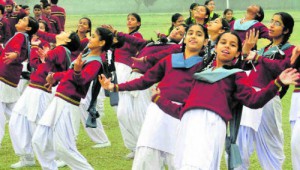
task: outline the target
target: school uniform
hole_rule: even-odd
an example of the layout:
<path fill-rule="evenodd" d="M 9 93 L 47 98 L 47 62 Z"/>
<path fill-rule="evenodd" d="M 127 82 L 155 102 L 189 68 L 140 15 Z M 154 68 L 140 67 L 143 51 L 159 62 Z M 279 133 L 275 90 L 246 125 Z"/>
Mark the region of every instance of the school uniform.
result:
<path fill-rule="evenodd" d="M 152 103 L 148 106 L 145 118 L 138 140 L 136 153 L 132 169 L 162 169 L 166 164 L 169 169 L 175 169 L 174 164 L 174 159 L 175 143 L 177 135 L 177 129 L 179 124 L 179 120 L 163 112 L 155 103 Z M 200 60 L 201 62 L 203 57 L 195 56 L 188 59 L 184 59 L 183 53 L 179 53 L 170 55 L 161 60 L 144 74 L 141 78 L 133 80 L 124 84 L 119 84 L 119 90 L 126 90 L 130 91 L 140 89 L 138 90 L 146 89 L 159 81 L 158 87 L 161 91 L 161 94 L 175 103 L 182 104 L 187 97 L 191 88 L 192 88 L 193 74 L 198 68 Z M 177 80 L 173 78 L 177 76 Z M 187 63 L 186 65 L 181 63 Z"/>
<path fill-rule="evenodd" d="M 18 100 L 20 95 L 18 90 L 16 88 L 19 82 L 22 69 L 22 62 L 28 58 L 28 50 L 29 44 L 28 35 L 25 33 L 18 32 L 8 41 L 5 47 L 2 51 L 0 57 L 0 113 L 1 117 L 0 121 L 0 143 L 1 143 L 5 130 L 5 123 L 10 117 L 14 103 Z M 5 64 L 3 61 L 6 52 L 18 52 L 18 57 L 13 61 L 9 64 Z"/>
<path fill-rule="evenodd" d="M 300 111 L 297 107 L 298 104 L 300 99 L 300 81 L 298 81 L 292 94 L 290 109 L 290 119 L 291 131 L 293 134 L 293 128 L 295 123 L 297 119 L 298 112 Z"/>
<path fill-rule="evenodd" d="M 247 84 L 246 74 L 242 70 L 236 69 L 229 70 L 222 68 L 218 68 L 214 70 L 210 69 L 194 74 L 195 80 L 194 85 L 183 107 L 178 105 L 173 104 L 163 96 L 154 95 L 152 99 L 155 99 L 158 106 L 167 113 L 175 117 L 179 117 L 181 120 L 176 144 L 175 159 L 176 169 L 220 169 L 220 164 L 225 142 L 226 130 L 226 125 L 228 121 L 232 119 L 232 112 L 236 103 L 242 103 L 247 106 L 253 108 L 260 108 L 271 99 L 275 96 L 279 89 L 279 87 L 273 81 L 264 89 L 259 92 L 257 92 Z M 277 84 L 281 81 L 277 80 Z"/>
<path fill-rule="evenodd" d="M 75 73 L 73 69 L 70 69 L 64 72 L 56 72 L 53 76 L 56 81 L 60 81 L 56 91 L 55 96 L 40 120 L 37 128 L 32 140 L 34 148 L 39 150 L 37 154 L 43 155 L 43 164 L 47 166 L 50 169 L 57 169 L 56 165 L 54 161 L 55 155 L 65 162 L 71 169 L 93 169 L 87 161 L 76 148 L 76 139 L 79 131 L 81 114 L 78 106 L 79 106 L 81 98 L 85 98 L 91 82 L 97 75 L 102 63 L 98 61 L 92 61 L 87 63 L 86 63 L 80 73 Z M 97 55 L 93 58 L 99 58 Z"/>
<path fill-rule="evenodd" d="M 44 20 L 45 20 L 49 28 L 49 33 L 58 34 L 61 32 L 61 25 L 60 21 L 57 17 L 49 15 L 44 15 L 43 13 L 42 18 Z"/>
<path fill-rule="evenodd" d="M 3 45 L 12 37 L 10 29 L 10 24 L 8 20 L 6 19 L 8 18 L 3 17 L 1 18 L 0 19 L 0 44 L 4 44 Z"/>
<path fill-rule="evenodd" d="M 42 116 L 53 97 L 53 94 L 44 87 L 46 83 L 46 77 L 49 72 L 55 72 L 67 70 L 70 63 L 69 58 L 71 52 L 66 48 L 62 46 L 59 46 L 54 49 L 49 51 L 47 54 L 47 58 L 45 63 L 41 62 L 36 52 L 37 48 L 33 48 L 31 54 L 30 63 L 36 70 L 31 73 L 29 86 L 26 89 L 18 101 L 13 109 L 13 111 L 9 125 L 10 129 L 10 134 L 14 150 L 17 155 L 21 157 L 32 157 L 33 161 L 34 157 L 33 150 L 31 144 L 32 137 L 34 133 L 38 122 Z"/>
<path fill-rule="evenodd" d="M 127 148 L 133 151 L 135 150 L 140 131 L 146 114 L 146 109 L 150 103 L 151 95 L 149 89 L 142 90 L 123 93 L 123 97 L 119 99 L 118 112 L 118 118 L 122 133 L 125 145 Z M 132 72 L 127 80 L 127 82 L 140 77 L 149 69 L 159 60 L 173 53 L 181 51 L 180 47 L 181 45 L 173 43 L 163 44 L 165 45 L 152 43 L 147 45 L 147 41 L 128 35 L 122 33 L 118 33 L 118 36 L 124 37 L 126 42 L 130 42 L 131 45 L 141 49 L 136 57 L 139 58 L 147 56 L 143 62 L 133 61 L 132 67 Z"/>
<path fill-rule="evenodd" d="M 243 163 L 238 169 L 249 169 L 250 157 L 253 152 L 255 146 L 260 163 L 263 169 L 273 170 L 281 169 L 285 157 L 283 148 L 284 144 L 284 140 L 282 126 L 282 107 L 279 95 L 276 95 L 273 99 L 268 102 L 263 108 L 254 110 L 243 106 L 243 112 L 237 141 L 240 150 Z M 258 91 L 267 86 L 268 82 L 276 78 L 284 70 L 290 66 L 290 59 L 294 46 L 287 43 L 282 47 L 282 50 L 285 54 L 285 58 L 280 59 L 276 59 L 273 51 L 276 51 L 276 47 L 263 48 L 258 54 L 263 56 L 260 57 L 256 66 L 256 71 L 252 70 L 250 73 L 248 78 L 251 86 L 255 88 Z M 272 62 L 273 63 L 264 62 L 264 60 Z"/>
<path fill-rule="evenodd" d="M 268 29 L 265 25 L 260 22 L 256 20 L 252 20 L 245 22 L 241 24 L 241 19 L 238 19 L 230 23 L 230 28 L 232 31 L 236 31 L 240 38 L 243 43 L 246 38 L 246 33 L 249 31 L 254 29 L 256 33 L 258 30 L 259 32 L 259 38 L 265 38 L 270 40 L 269 33 L 268 35 L 269 30 Z"/>
<path fill-rule="evenodd" d="M 61 27 L 61 31 L 64 31 L 65 27 L 66 14 L 65 9 L 61 7 L 56 5 L 57 4 L 51 4 L 51 15 L 57 17 L 59 19 Z"/>
<path fill-rule="evenodd" d="M 8 20 L 10 24 L 9 23 L 11 34 L 11 36 L 13 36 L 17 30 L 16 31 L 15 25 L 18 23 L 19 19 L 20 19 L 26 16 L 25 10 L 24 9 L 20 9 L 19 12 L 17 12 L 5 13 L 4 15 Z"/>

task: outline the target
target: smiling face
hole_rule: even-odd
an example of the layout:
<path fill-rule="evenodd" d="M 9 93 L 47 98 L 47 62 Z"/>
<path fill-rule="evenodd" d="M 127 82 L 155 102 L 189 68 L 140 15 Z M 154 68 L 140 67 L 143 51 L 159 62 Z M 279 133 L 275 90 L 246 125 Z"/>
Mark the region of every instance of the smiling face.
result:
<path fill-rule="evenodd" d="M 238 50 L 239 48 L 239 42 L 237 37 L 233 34 L 229 32 L 222 34 L 222 35 L 216 45 L 215 50 L 217 54 L 217 63 L 221 64 L 221 65 L 229 63 L 230 64 L 234 58 L 238 57 L 240 53 Z"/>
<path fill-rule="evenodd" d="M 214 11 L 215 7 L 215 2 L 214 1 L 210 1 L 206 6 L 207 6 L 210 11 L 210 12 Z"/>
<path fill-rule="evenodd" d="M 282 31 L 284 30 L 284 25 L 283 23 L 280 15 L 274 15 L 271 20 L 269 26 L 269 36 L 272 38 L 277 38 L 282 37 L 288 32 L 284 31 L 286 32 Z"/>
<path fill-rule="evenodd" d="M 205 33 L 202 28 L 201 26 L 197 25 L 192 25 L 188 30 L 185 37 L 184 42 L 186 45 L 186 50 L 192 51 L 195 52 L 195 51 L 200 52 L 205 42 Z"/>
<path fill-rule="evenodd" d="M 84 33 L 88 33 L 86 32 L 90 31 L 89 22 L 90 21 L 84 18 L 82 19 L 81 20 L 80 18 L 79 23 L 77 28 L 78 32 Z"/>
<path fill-rule="evenodd" d="M 176 42 L 180 42 L 184 36 L 185 32 L 185 27 L 181 25 L 177 27 L 172 30 L 169 36 L 170 39 Z"/>
<path fill-rule="evenodd" d="M 227 21 L 231 21 L 233 17 L 233 12 L 229 10 L 230 11 L 226 11 L 228 12 L 224 15 L 224 17 Z"/>
<path fill-rule="evenodd" d="M 88 47 L 88 48 L 92 50 L 95 49 L 99 48 L 99 49 L 103 47 L 105 45 L 105 41 L 103 40 L 101 40 L 101 34 L 100 36 L 96 30 L 91 36 L 89 40 Z"/>

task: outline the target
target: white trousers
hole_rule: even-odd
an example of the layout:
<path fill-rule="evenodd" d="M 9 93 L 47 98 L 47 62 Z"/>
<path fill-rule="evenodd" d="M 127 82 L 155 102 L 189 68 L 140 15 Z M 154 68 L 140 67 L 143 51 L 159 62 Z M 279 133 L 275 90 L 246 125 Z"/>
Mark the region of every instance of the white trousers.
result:
<path fill-rule="evenodd" d="M 10 118 L 12 111 L 13 108 L 15 104 L 15 102 L 13 103 L 6 103 L 0 102 L 0 145 L 1 145 L 5 132 L 5 125 L 6 123 Z"/>
<path fill-rule="evenodd" d="M 97 128 L 86 128 L 86 121 L 89 115 L 89 113 L 87 112 L 91 99 L 91 91 L 89 90 L 87 94 L 86 98 L 81 100 L 79 108 L 80 108 L 81 116 L 81 122 L 84 128 L 88 135 L 94 143 L 104 143 L 109 142 L 109 140 L 105 132 L 100 118 L 97 119 Z M 97 111 L 99 112 L 100 116 L 100 117 L 104 115 L 104 98 L 105 100 L 104 90 L 101 88 L 99 95 L 97 99 Z"/>
<path fill-rule="evenodd" d="M 168 170 L 175 170 L 174 163 L 174 157 L 172 154 L 155 149 L 147 147 L 138 147 L 136 151 L 135 156 L 133 163 L 132 170 L 162 170 L 166 169 L 166 165 L 168 168 Z"/>
<path fill-rule="evenodd" d="M 282 169 L 282 165 L 284 161 L 285 157 L 283 148 L 284 144 L 284 140 L 282 128 L 282 108 L 280 99 L 277 95 L 263 107 L 262 119 L 257 132 L 251 128 L 244 126 L 240 126 L 237 141 L 240 151 L 243 163 L 240 167 L 235 169 L 242 170 L 249 169 L 250 161 L 250 157 L 254 150 L 254 145 L 256 146 L 256 150 L 262 169 L 267 170 L 278 170 Z"/>
<path fill-rule="evenodd" d="M 226 125 L 223 119 L 218 115 L 213 112 L 208 110 L 198 109 L 193 109 L 186 112 L 181 120 L 176 146 L 175 157 L 175 163 L 176 169 L 181 170 L 220 170 L 221 159 L 224 148 L 226 133 Z"/>
<path fill-rule="evenodd" d="M 295 123 L 291 139 L 291 147 L 292 157 L 292 161 L 293 169 L 296 170 L 300 170 L 300 118 L 299 116 Z"/>

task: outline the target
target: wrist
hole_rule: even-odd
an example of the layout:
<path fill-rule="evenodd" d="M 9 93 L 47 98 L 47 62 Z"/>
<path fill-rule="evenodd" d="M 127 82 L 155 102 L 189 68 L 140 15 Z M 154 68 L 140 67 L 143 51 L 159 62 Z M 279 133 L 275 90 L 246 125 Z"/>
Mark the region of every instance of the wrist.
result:
<path fill-rule="evenodd" d="M 278 88 L 279 89 L 283 88 L 281 87 L 286 85 L 280 80 L 280 77 L 277 77 L 274 82 L 274 83 Z"/>
<path fill-rule="evenodd" d="M 152 100 L 153 103 L 155 103 L 159 100 L 160 96 L 159 94 L 154 94 L 156 95 L 153 95 L 151 100 Z"/>

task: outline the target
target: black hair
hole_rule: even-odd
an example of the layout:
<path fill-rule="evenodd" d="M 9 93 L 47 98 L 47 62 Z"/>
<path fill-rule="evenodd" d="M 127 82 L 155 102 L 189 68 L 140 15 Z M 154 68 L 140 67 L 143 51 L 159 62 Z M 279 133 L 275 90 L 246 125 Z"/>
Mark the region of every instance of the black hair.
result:
<path fill-rule="evenodd" d="M 200 5 L 199 3 L 192 3 L 190 6 L 189 11 L 189 15 L 190 15 L 188 19 L 186 19 L 186 24 L 188 25 L 193 24 L 192 18 L 193 20 L 192 16 L 192 12 L 191 11 L 196 7 Z"/>
<path fill-rule="evenodd" d="M 116 38 L 118 42 L 117 43 L 113 43 L 111 46 L 111 48 L 116 49 L 116 48 L 120 48 L 124 45 L 125 41 L 125 37 L 114 37 Z"/>
<path fill-rule="evenodd" d="M 32 9 L 37 9 L 35 8 L 39 9 L 42 9 L 41 5 L 37 4 L 33 6 L 35 7 Z"/>
<path fill-rule="evenodd" d="M 51 2 L 50 0 L 51 4 L 57 4 L 58 2 L 58 0 L 51 0 Z"/>
<path fill-rule="evenodd" d="M 105 41 L 105 45 L 102 47 L 102 51 L 106 51 L 109 50 L 112 44 L 113 40 L 113 33 L 107 29 L 105 28 L 99 27 L 97 28 L 96 29 L 96 33 L 100 36 L 100 40 L 104 40 Z"/>
<path fill-rule="evenodd" d="M 40 2 L 44 4 L 48 3 L 48 0 L 40 0 Z"/>
<path fill-rule="evenodd" d="M 140 22 L 140 23 L 139 27 L 138 25 L 136 29 L 129 33 L 130 34 L 132 34 L 136 32 L 140 29 L 141 24 L 141 18 L 139 14 L 135 13 L 130 13 L 126 16 L 129 17 L 131 14 L 135 19 L 136 17 L 137 22 Z"/>
<path fill-rule="evenodd" d="M 259 9 L 258 15 L 257 13 L 254 19 L 260 22 L 264 19 L 264 12 L 263 8 L 259 5 L 254 5 L 257 6 Z"/>
<path fill-rule="evenodd" d="M 208 5 L 209 1 L 210 2 L 215 0 L 206 0 L 204 4 L 204 5 Z"/>
<path fill-rule="evenodd" d="M 230 30 L 230 26 L 228 22 L 227 23 L 226 19 L 222 18 L 219 19 L 221 19 L 222 27 L 223 30 L 228 31 Z"/>
<path fill-rule="evenodd" d="M 88 21 L 89 30 L 85 33 L 89 33 L 90 37 L 91 36 L 92 24 L 92 23 L 90 19 L 86 17 L 82 17 L 79 21 L 83 19 L 89 20 Z M 76 34 L 78 31 L 79 30 L 76 30 Z"/>
<path fill-rule="evenodd" d="M 80 46 L 80 40 L 78 36 L 75 32 L 71 32 L 68 38 L 70 39 L 70 42 L 66 43 L 68 44 L 62 45 L 67 48 L 71 51 L 76 51 Z"/>
<path fill-rule="evenodd" d="M 28 27 L 31 27 L 31 30 L 27 31 L 28 35 L 30 36 L 36 33 L 39 27 L 39 25 L 37 21 L 37 20 L 30 16 L 28 16 Z"/>
<path fill-rule="evenodd" d="M 43 3 L 43 9 L 47 8 L 48 6 L 52 6 L 48 3 Z"/>
<path fill-rule="evenodd" d="M 27 5 L 22 5 L 22 7 L 21 5 L 22 9 L 25 9 L 30 7 Z"/>
<path fill-rule="evenodd" d="M 168 34 L 170 34 L 174 27 L 173 22 L 176 22 L 182 15 L 183 17 L 183 15 L 179 13 L 176 13 L 172 15 L 171 20 L 172 24 L 170 28 L 169 29 Z"/>
<path fill-rule="evenodd" d="M 46 21 L 42 20 L 37 21 L 40 23 L 43 23 L 45 27 L 45 32 L 49 32 L 49 27 Z"/>
<path fill-rule="evenodd" d="M 228 8 L 224 10 L 223 15 L 226 15 L 230 10 L 233 14 L 233 10 Z"/>
<path fill-rule="evenodd" d="M 204 35 L 206 40 L 207 39 L 209 38 L 207 28 L 200 24 L 198 24 L 194 23 L 196 24 L 191 24 L 186 27 L 186 33 L 185 33 L 186 35 L 188 31 L 192 26 L 197 25 L 202 29 L 205 35 Z M 184 42 L 182 45 L 182 52 L 186 51 L 185 50 L 186 45 Z M 201 51 L 199 55 L 201 54 L 201 56 L 204 51 L 205 46 L 203 46 Z"/>
<path fill-rule="evenodd" d="M 0 9 L 2 16 L 4 13 L 4 6 L 0 5 Z"/>

